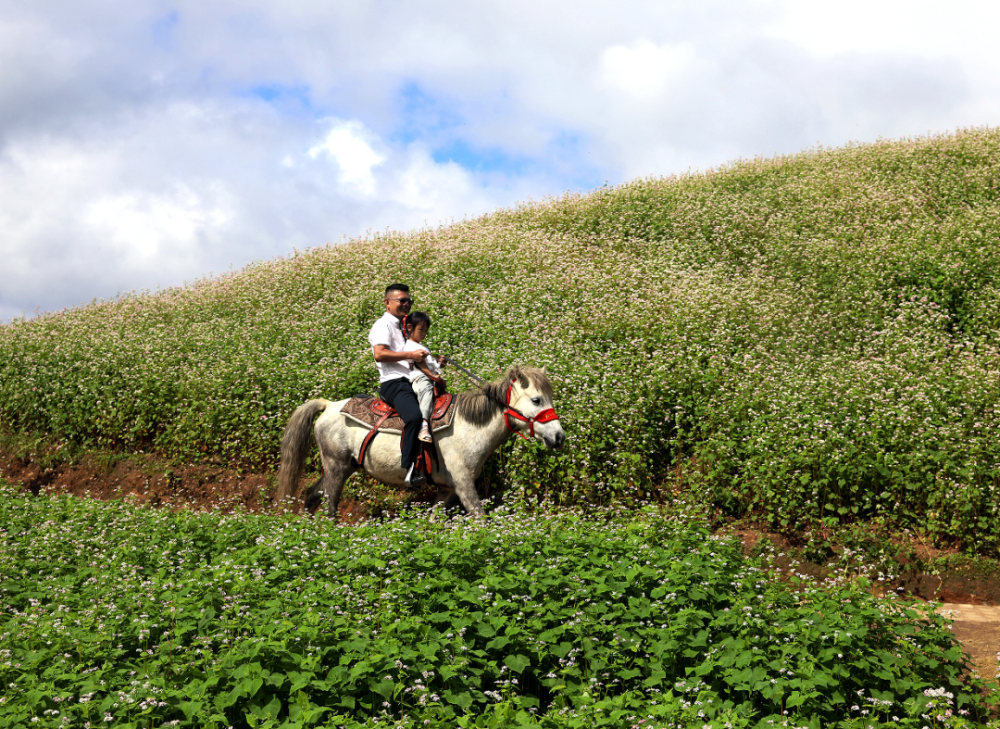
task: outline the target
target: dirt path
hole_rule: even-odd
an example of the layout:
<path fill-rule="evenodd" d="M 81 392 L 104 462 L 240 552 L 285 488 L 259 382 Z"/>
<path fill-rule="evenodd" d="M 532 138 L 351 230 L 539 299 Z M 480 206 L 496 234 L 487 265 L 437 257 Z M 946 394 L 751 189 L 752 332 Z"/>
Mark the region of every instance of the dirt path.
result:
<path fill-rule="evenodd" d="M 277 509 L 272 497 L 276 480 L 274 473 L 249 473 L 230 469 L 218 464 L 180 465 L 170 463 L 150 455 L 127 454 L 103 457 L 87 455 L 68 463 L 57 462 L 47 466 L 32 454 L 19 454 L 0 448 L 0 475 L 37 495 L 40 491 L 69 493 L 75 496 L 109 500 L 130 496 L 138 501 L 155 507 L 215 509 L 227 512 L 237 509 L 265 513 Z M 369 515 L 365 506 L 345 497 L 340 504 L 341 517 L 351 522 Z M 316 477 L 314 473 L 311 478 L 303 478 L 299 488 L 307 487 Z"/>
<path fill-rule="evenodd" d="M 938 611 L 948 617 L 954 619 L 953 633 L 972 660 L 982 678 L 993 680 L 997 673 L 997 659 L 1000 652 L 1000 607 L 952 603 L 944 603 Z"/>

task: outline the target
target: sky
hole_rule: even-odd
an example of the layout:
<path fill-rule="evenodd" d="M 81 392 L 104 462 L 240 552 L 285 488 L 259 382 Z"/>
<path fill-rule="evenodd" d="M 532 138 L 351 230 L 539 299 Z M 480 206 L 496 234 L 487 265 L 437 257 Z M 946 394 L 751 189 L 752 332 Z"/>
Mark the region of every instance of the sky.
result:
<path fill-rule="evenodd" d="M 170 287 L 300 250 L 378 232 L 447 224 L 521 202 L 640 178 L 708 169 L 733 160 L 1000 124 L 1000 54 L 994 50 L 1000 3 L 861 0 L 653 0 L 649 2 L 441 1 L 189 0 L 0 0 L 0 322 L 128 293 Z"/>

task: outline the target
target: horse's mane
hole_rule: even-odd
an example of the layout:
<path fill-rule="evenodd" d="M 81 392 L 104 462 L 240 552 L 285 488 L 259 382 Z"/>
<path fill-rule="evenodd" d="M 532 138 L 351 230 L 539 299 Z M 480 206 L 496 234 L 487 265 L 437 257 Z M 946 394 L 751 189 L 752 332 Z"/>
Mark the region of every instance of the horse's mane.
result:
<path fill-rule="evenodd" d="M 503 408 L 508 383 L 518 377 L 522 386 L 533 385 L 544 395 L 551 399 L 553 395 L 552 384 L 542 369 L 514 367 L 496 380 L 471 390 L 460 393 L 456 396 L 456 404 L 457 414 L 475 426 L 484 426 L 497 415 Z"/>

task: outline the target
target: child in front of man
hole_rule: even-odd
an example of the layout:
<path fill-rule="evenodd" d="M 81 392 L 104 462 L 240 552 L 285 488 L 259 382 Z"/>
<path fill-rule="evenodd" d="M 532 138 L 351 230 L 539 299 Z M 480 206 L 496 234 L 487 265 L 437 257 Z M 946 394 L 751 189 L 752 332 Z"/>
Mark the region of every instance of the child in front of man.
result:
<path fill-rule="evenodd" d="M 408 338 L 402 351 L 424 351 L 426 355 L 423 361 L 411 363 L 410 384 L 417 397 L 423 418 L 422 426 L 418 438 L 424 442 L 433 442 L 429 426 L 433 409 L 434 397 L 434 383 L 440 383 L 443 387 L 447 385 L 441 375 L 441 369 L 438 362 L 431 355 L 429 350 L 422 343 L 427 334 L 431 321 L 425 312 L 416 311 L 409 314 L 406 319 L 406 333 Z"/>

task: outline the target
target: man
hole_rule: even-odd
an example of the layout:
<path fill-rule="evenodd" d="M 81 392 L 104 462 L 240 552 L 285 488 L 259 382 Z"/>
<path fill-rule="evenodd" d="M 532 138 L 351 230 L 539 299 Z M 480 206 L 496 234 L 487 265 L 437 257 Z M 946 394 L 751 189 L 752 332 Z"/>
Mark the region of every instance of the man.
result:
<path fill-rule="evenodd" d="M 404 352 L 405 338 L 402 329 L 402 319 L 410 310 L 412 303 L 407 285 L 395 283 L 388 286 L 385 292 L 386 313 L 371 327 L 369 337 L 380 378 L 379 396 L 398 412 L 405 424 L 401 448 L 401 464 L 406 473 L 406 483 L 412 487 L 422 486 L 426 479 L 423 474 L 413 475 L 416 454 L 417 440 L 422 422 L 422 415 L 417 398 L 410 385 L 411 363 L 422 361 L 425 355 L 421 350 Z"/>

